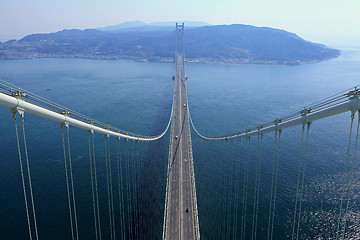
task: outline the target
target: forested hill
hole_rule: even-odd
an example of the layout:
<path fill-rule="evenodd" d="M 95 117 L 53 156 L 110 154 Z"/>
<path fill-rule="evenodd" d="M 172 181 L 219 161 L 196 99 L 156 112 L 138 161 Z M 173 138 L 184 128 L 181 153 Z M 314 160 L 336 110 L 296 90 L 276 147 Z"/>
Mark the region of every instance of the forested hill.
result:
<path fill-rule="evenodd" d="M 305 62 L 314 62 L 337 57 L 341 54 L 339 50 L 329 48 L 323 45 L 306 41 L 295 34 L 282 30 L 270 28 L 236 24 L 237 25 L 227 25 L 209 26 L 185 29 L 185 44 L 187 61 L 200 62 L 209 62 L 255 64 L 299 64 Z M 172 61 L 174 57 L 175 41 L 175 26 L 172 31 L 167 28 L 161 28 L 150 31 L 131 31 L 111 32 L 91 29 L 83 30 L 64 30 L 59 32 L 47 34 L 35 34 L 29 35 L 20 40 L 12 40 L 0 44 L 0 59 L 39 58 L 65 58 L 116 59 L 131 59 L 143 61 Z"/>

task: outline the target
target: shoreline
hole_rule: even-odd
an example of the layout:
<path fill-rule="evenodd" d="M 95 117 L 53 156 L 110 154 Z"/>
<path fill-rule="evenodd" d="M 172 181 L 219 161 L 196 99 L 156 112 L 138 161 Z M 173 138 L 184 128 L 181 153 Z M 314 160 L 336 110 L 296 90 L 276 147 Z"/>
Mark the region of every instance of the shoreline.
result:
<path fill-rule="evenodd" d="M 296 66 L 309 63 L 316 63 L 329 60 L 338 58 L 342 53 L 340 51 L 339 55 L 331 58 L 320 59 L 305 61 L 294 61 L 290 62 L 286 61 L 282 62 L 270 61 L 251 61 L 247 59 L 228 59 L 224 60 L 208 59 L 198 58 L 200 59 L 193 58 L 185 59 L 185 63 L 210 64 L 215 64 L 238 65 L 257 65 L 280 66 Z M 145 62 L 168 63 L 174 63 L 174 59 L 168 58 L 144 58 L 130 57 L 108 56 L 97 55 L 83 56 L 78 55 L 76 56 L 68 56 L 64 55 L 50 56 L 42 55 L 44 56 L 38 56 L 34 56 L 14 57 L 1 58 L 0 55 L 0 60 L 6 61 L 9 60 L 44 59 L 62 59 L 66 58 L 71 59 L 78 59 L 101 60 L 114 60 L 112 61 L 121 60 L 131 60 L 137 62 Z"/>

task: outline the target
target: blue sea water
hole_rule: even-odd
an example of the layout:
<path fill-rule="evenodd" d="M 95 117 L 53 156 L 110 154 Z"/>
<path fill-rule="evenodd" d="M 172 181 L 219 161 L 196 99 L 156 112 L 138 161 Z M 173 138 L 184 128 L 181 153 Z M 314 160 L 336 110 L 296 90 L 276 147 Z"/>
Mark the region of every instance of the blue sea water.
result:
<path fill-rule="evenodd" d="M 265 123 L 360 83 L 360 49 L 345 49 L 339 58 L 321 62 L 296 66 L 235 65 L 215 64 L 186 64 L 188 94 L 191 116 L 198 131 L 205 135 L 214 136 L 236 132 Z M 120 129 L 146 135 L 156 135 L 166 127 L 171 109 L 174 67 L 173 63 L 152 63 L 146 62 L 70 59 L 33 59 L 29 60 L 0 61 L 0 78 L 43 97 Z M 239 239 L 242 233 L 246 239 L 251 239 L 253 226 L 254 190 L 259 151 L 257 138 L 253 138 L 248 142 L 210 142 L 202 140 L 192 132 L 192 136 L 201 239 Z M 311 124 L 307 156 L 304 195 L 299 228 L 300 239 L 326 239 L 335 238 L 350 125 L 350 113 L 340 115 L 317 121 Z M 128 239 L 161 239 L 162 229 L 169 133 L 161 140 L 152 144 L 121 143 L 123 193 L 125 199 L 133 200 L 131 204 L 125 204 L 125 224 L 121 220 L 121 216 L 115 217 L 117 237 L 124 231 Z M 66 191 L 61 132 L 58 124 L 26 114 L 25 123 L 36 210 L 40 239 L 69 239 L 71 235 Z M 1 239 L 27 239 L 28 232 L 13 118 L 5 107 L 0 107 L 0 227 Z M 292 235 L 296 187 L 300 154 L 301 126 L 283 130 L 281 137 L 277 189 L 273 233 L 274 239 L 289 239 Z M 80 239 L 94 239 L 91 186 L 88 153 L 88 134 L 82 130 L 70 128 L 71 147 Z M 274 134 L 267 134 L 261 143 L 261 166 L 257 239 L 265 239 L 267 235 L 271 194 L 271 184 L 274 156 Z M 99 185 L 102 233 L 105 240 L 109 235 L 109 227 L 103 137 L 96 135 L 96 148 L 99 178 Z M 356 158 L 350 197 L 346 236 L 357 238 L 360 234 L 360 195 L 359 162 Z M 118 202 L 115 140 L 111 140 L 115 201 Z M 356 131 L 354 126 L 348 169 L 351 165 Z M 119 213 L 119 204 L 115 204 L 115 210 Z"/>

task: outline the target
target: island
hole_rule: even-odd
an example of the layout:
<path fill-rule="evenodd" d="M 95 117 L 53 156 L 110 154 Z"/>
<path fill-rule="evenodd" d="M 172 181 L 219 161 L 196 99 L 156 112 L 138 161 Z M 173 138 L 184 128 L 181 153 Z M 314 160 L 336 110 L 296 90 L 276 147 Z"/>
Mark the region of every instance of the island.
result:
<path fill-rule="evenodd" d="M 295 34 L 283 30 L 266 27 L 260 27 L 238 24 L 222 25 L 185 28 L 185 44 L 186 54 L 185 58 L 187 62 L 208 63 L 253 64 L 288 65 L 296 65 L 308 62 L 316 62 L 338 57 L 341 53 L 339 50 L 330 48 L 322 44 L 307 41 Z M 31 34 L 19 40 L 11 40 L 0 44 L 0 59 L 47 58 L 74 58 L 97 59 L 131 59 L 137 61 L 145 61 L 168 62 L 174 61 L 175 37 L 175 28 L 164 27 L 143 31 L 131 29 L 118 31 L 114 30 L 110 31 L 93 29 L 79 30 L 75 29 L 46 34 Z"/>

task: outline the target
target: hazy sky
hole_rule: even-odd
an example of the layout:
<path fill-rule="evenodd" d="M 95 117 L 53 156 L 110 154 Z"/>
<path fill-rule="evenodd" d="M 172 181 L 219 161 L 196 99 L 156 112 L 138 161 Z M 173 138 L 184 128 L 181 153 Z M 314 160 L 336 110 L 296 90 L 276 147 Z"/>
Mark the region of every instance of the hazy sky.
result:
<path fill-rule="evenodd" d="M 126 1 L 120 0 L 0 0 L 0 42 L 12 38 L 18 38 L 31 33 L 43 33 L 75 28 L 82 29 L 99 27 L 118 24 L 126 21 L 139 20 L 146 22 L 187 20 L 202 21 L 212 24 L 228 24 L 237 23 L 278 28 L 293 32 L 308 40 L 322 42 L 331 45 L 347 45 L 360 46 L 360 0 L 246 0 L 184 0 L 180 1 L 164 0 L 130 0 Z"/>

